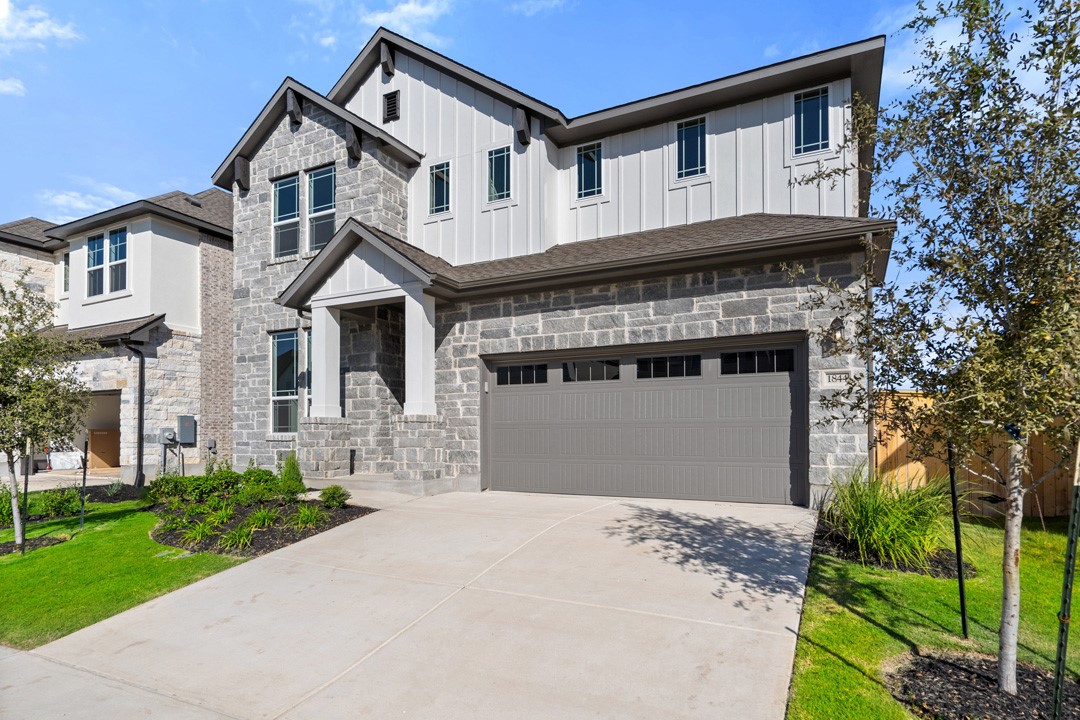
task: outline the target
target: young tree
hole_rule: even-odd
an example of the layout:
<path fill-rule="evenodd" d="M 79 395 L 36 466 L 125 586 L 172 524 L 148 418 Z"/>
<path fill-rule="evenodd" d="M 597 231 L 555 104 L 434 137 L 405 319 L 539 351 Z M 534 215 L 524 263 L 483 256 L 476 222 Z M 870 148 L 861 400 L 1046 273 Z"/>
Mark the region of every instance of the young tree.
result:
<path fill-rule="evenodd" d="M 72 340 L 52 331 L 54 304 L 43 295 L 27 285 L 25 273 L 10 286 L 0 283 L 0 451 L 6 454 L 10 482 L 16 546 L 22 547 L 24 541 L 23 524 L 19 506 L 16 456 L 23 456 L 28 445 L 39 447 L 71 436 L 81 422 L 89 403 L 89 390 L 76 376 L 73 361 L 79 356 L 95 350 L 97 346 L 83 341 Z"/>
<path fill-rule="evenodd" d="M 940 455 L 950 440 L 974 471 L 998 476 L 1004 498 L 1003 594 L 999 644 L 999 689 L 1015 695 L 1020 585 L 1020 535 L 1024 496 L 1046 478 L 1024 478 L 1031 465 L 1031 439 L 1039 434 L 1067 461 L 1080 427 L 1080 78 L 1079 11 L 1076 0 L 1036 0 L 1012 15 L 999 0 L 946 0 L 929 7 L 922 2 L 907 29 L 914 34 L 919 53 L 908 95 L 875 112 L 855 98 L 849 142 L 876 149 L 859 169 L 874 172 L 880 214 L 899 221 L 892 257 L 909 278 L 902 284 L 886 282 L 869 293 L 844 293 L 835 285 L 815 301 L 848 311 L 850 332 L 841 342 L 869 361 L 873 384 L 856 384 L 823 400 L 837 418 L 865 413 L 881 427 L 901 430 L 921 455 Z M 867 271 L 882 260 L 879 248 L 867 246 Z M 830 172 L 803 177 L 802 182 L 831 182 Z M 1007 458 L 1004 472 L 997 471 L 994 458 L 1003 450 Z M 899 391 L 917 389 L 929 403 Z"/>

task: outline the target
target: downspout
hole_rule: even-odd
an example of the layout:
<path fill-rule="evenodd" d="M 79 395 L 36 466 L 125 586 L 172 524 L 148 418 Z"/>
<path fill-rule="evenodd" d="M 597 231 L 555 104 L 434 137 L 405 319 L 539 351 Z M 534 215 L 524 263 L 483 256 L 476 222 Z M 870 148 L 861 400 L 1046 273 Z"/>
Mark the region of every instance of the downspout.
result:
<path fill-rule="evenodd" d="M 144 465 L 144 424 L 145 414 L 144 410 L 145 396 L 145 356 L 142 351 L 125 340 L 121 340 L 121 344 L 137 356 L 139 360 L 137 409 L 137 442 L 136 473 L 133 487 L 140 488 L 145 485 Z"/>
<path fill-rule="evenodd" d="M 869 405 L 873 402 L 873 392 L 874 388 L 873 375 L 874 365 L 871 345 L 872 341 L 869 335 L 872 318 L 873 284 L 873 266 L 875 258 L 871 253 L 876 249 L 872 247 L 873 239 L 872 233 L 866 233 L 864 243 L 866 281 L 865 289 L 867 334 L 868 351 L 867 356 L 867 376 L 866 385 L 868 408 L 867 436 L 868 442 L 868 472 L 875 473 L 877 469 L 877 459 L 876 436 L 873 408 Z"/>

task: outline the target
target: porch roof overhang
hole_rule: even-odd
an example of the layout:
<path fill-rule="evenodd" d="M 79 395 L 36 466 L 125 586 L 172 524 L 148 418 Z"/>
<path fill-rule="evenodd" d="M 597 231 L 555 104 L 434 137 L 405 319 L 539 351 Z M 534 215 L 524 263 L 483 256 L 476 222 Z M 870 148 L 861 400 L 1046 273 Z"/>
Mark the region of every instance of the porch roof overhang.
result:
<path fill-rule="evenodd" d="M 311 297 L 361 241 L 369 242 L 416 277 L 433 297 L 449 301 L 625 279 L 636 279 L 722 267 L 810 257 L 861 250 L 867 234 L 872 236 L 883 257 L 873 267 L 875 281 L 883 281 L 896 222 L 882 219 L 793 215 L 752 214 L 592 240 L 557 245 L 541 253 L 455 266 L 408 243 L 351 218 L 276 300 L 280 304 L 297 310 L 308 306 Z"/>
<path fill-rule="evenodd" d="M 80 327 L 72 329 L 65 325 L 56 326 L 48 330 L 52 332 L 62 334 L 71 339 L 92 341 L 103 346 L 119 345 L 125 343 L 142 344 L 148 341 L 150 331 L 162 324 L 165 318 L 165 314 L 156 314 L 128 320 L 91 326 Z"/>

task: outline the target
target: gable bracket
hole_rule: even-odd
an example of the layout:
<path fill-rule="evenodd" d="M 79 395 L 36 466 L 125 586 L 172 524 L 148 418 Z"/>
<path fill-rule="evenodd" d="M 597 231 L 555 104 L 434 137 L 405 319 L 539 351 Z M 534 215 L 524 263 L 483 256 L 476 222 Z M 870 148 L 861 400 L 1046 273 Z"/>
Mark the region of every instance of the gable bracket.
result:
<path fill-rule="evenodd" d="M 395 72 L 393 48 L 385 41 L 380 44 L 380 62 L 383 72 L 388 76 L 393 76 Z"/>
<path fill-rule="evenodd" d="M 530 119 L 525 109 L 519 106 L 514 109 L 513 124 L 514 130 L 519 144 L 526 146 L 531 142 Z"/>
<path fill-rule="evenodd" d="M 348 157 L 353 160 L 359 162 L 362 156 L 362 132 L 351 123 L 346 123 L 345 132 L 345 144 Z"/>
<path fill-rule="evenodd" d="M 237 185 L 242 191 L 246 191 L 250 190 L 250 164 L 248 159 L 238 155 L 234 160 L 234 165 L 233 169 L 235 181 Z"/>
<path fill-rule="evenodd" d="M 296 124 L 300 124 L 303 120 L 301 100 L 293 89 L 289 88 L 286 92 L 286 107 L 291 123 Z"/>

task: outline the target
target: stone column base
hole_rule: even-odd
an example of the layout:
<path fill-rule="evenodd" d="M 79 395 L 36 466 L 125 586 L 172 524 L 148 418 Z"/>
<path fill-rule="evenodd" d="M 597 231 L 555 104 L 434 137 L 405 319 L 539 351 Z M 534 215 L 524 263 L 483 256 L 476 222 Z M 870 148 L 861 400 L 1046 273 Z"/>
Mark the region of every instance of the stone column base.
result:
<path fill-rule="evenodd" d="M 406 492 L 426 495 L 449 491 L 452 484 L 445 474 L 445 418 L 440 415 L 403 415 L 395 418 L 392 425 L 393 437 L 394 481 Z"/>
<path fill-rule="evenodd" d="M 318 478 L 322 479 L 347 476 L 349 472 L 349 446 L 352 436 L 352 426 L 348 419 L 340 417 L 311 417 L 299 419 L 296 447 L 301 471 L 305 477 Z"/>

